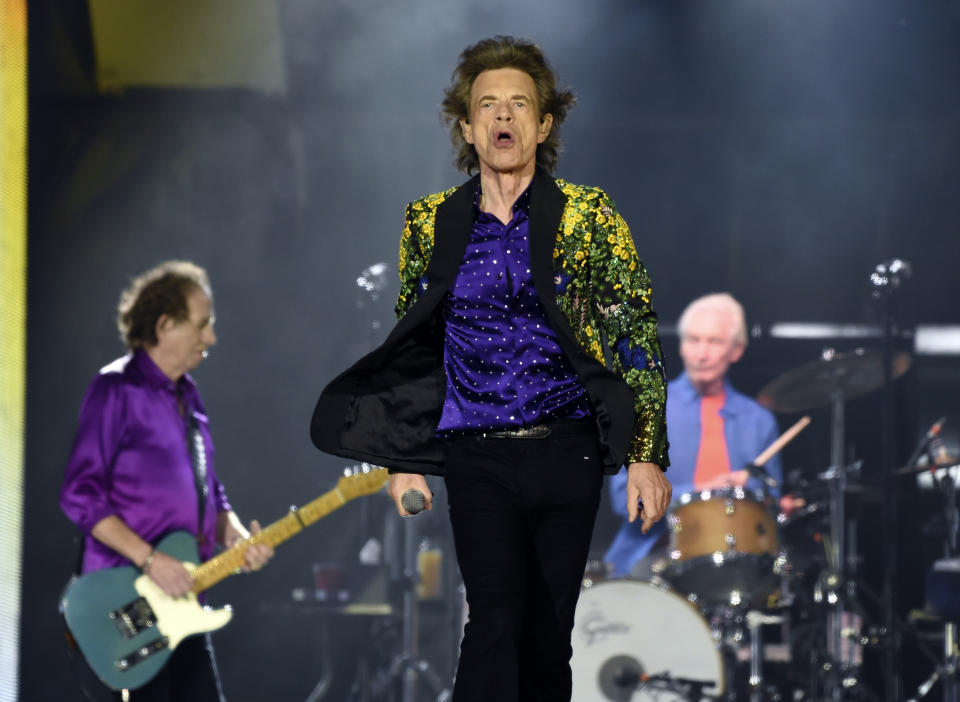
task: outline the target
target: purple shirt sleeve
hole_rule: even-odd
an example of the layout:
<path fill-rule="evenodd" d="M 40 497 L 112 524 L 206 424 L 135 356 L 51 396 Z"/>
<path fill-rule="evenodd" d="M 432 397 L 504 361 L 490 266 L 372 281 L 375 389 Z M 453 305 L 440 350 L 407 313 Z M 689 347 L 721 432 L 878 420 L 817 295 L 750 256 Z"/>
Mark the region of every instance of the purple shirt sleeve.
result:
<path fill-rule="evenodd" d="M 115 515 L 144 540 L 153 543 L 172 531 L 183 530 L 199 536 L 199 556 L 204 561 L 214 554 L 218 512 L 230 510 L 230 503 L 214 469 L 214 449 L 202 402 L 190 377 L 183 377 L 177 386 L 164 375 L 144 351 L 139 351 L 108 366 L 93 380 L 81 407 L 75 444 L 67 465 L 59 502 L 66 515 L 86 534 L 82 572 L 128 564 L 127 559 L 90 536 L 90 530 L 105 517 Z M 193 413 L 203 442 L 208 487 L 202 524 L 198 525 L 199 512 L 191 450 L 187 440 L 187 422 L 181 414 L 177 394 L 188 411 Z"/>
<path fill-rule="evenodd" d="M 108 498 L 109 468 L 114 460 L 123 430 L 122 421 L 116 421 L 123 417 L 122 397 L 116 383 L 117 375 L 101 374 L 90 385 L 81 407 L 78 428 L 72 452 L 68 463 L 60 497 L 60 505 L 65 513 L 83 532 L 88 533 L 99 521 L 118 512 Z"/>

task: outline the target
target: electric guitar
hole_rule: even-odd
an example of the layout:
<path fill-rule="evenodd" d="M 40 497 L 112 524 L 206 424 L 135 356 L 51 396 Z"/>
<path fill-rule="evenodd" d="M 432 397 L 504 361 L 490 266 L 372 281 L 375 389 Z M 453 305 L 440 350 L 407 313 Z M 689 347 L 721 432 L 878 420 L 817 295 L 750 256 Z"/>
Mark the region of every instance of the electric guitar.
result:
<path fill-rule="evenodd" d="M 240 542 L 199 565 L 195 536 L 185 531 L 171 532 L 156 545 L 157 549 L 182 561 L 194 578 L 194 587 L 185 597 L 173 598 L 163 592 L 153 580 L 133 566 L 104 569 L 79 576 L 65 590 L 60 606 L 67 625 L 81 652 L 98 677 L 113 690 L 133 690 L 146 684 L 163 668 L 176 646 L 186 637 L 219 629 L 232 619 L 232 608 L 211 609 L 198 603 L 197 594 L 235 573 L 244 564 L 247 547 L 255 542 L 277 546 L 352 499 L 377 492 L 386 482 L 388 475 L 385 468 L 373 468 L 365 464 L 339 479 L 337 487 L 266 527 L 260 533 Z"/>

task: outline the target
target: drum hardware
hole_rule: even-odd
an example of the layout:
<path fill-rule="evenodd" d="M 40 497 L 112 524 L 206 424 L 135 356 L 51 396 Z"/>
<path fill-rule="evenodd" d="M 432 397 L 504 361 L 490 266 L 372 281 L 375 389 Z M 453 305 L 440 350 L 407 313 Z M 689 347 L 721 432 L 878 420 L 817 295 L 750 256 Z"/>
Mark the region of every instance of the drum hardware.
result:
<path fill-rule="evenodd" d="M 772 613 L 753 609 L 743 603 L 737 606 L 727 605 L 710 607 L 703 610 L 708 620 L 715 644 L 722 653 L 727 690 L 723 699 L 732 701 L 745 700 L 770 702 L 784 699 L 785 689 L 780 688 L 789 682 L 785 679 L 772 684 L 764 675 L 764 664 L 770 662 L 792 664 L 788 644 L 765 643 L 762 628 L 766 626 L 779 625 L 783 635 L 790 619 L 783 613 Z"/>
<path fill-rule="evenodd" d="M 724 667 L 714 634 L 700 610 L 677 593 L 646 582 L 629 580 L 612 580 L 596 583 L 582 591 L 576 610 L 572 642 L 573 699 L 582 702 L 681 702 L 705 699 L 720 699 L 726 687 Z"/>
<path fill-rule="evenodd" d="M 781 578 L 789 569 L 788 557 L 780 548 L 778 534 L 778 481 L 762 466 L 810 423 L 810 418 L 805 416 L 763 450 L 745 470 L 760 479 L 762 499 L 758 500 L 742 486 L 702 490 L 681 495 L 667 518 L 670 541 L 668 565 L 657 571 L 682 593 L 694 594 L 708 604 L 737 606 L 763 603 L 777 588 Z"/>
<path fill-rule="evenodd" d="M 750 663 L 748 685 L 749 685 L 751 702 L 763 702 L 764 696 L 762 669 L 762 633 L 761 629 L 762 625 L 783 623 L 784 617 L 777 615 L 768 615 L 755 611 L 747 612 L 746 619 L 747 625 L 750 632 Z"/>
<path fill-rule="evenodd" d="M 846 466 L 837 463 L 817 475 L 827 485 L 826 510 L 827 530 L 822 536 L 824 562 L 812 585 L 812 603 L 825 608 L 825 649 L 814 654 L 811 662 L 823 677 L 823 698 L 835 700 L 847 699 L 861 687 L 860 669 L 863 662 L 863 622 L 862 609 L 858 601 L 858 583 L 854 576 L 859 560 L 856 543 L 857 520 L 846 514 L 846 500 L 848 495 L 862 495 L 858 480 L 862 462 L 858 461 Z M 838 434 L 843 421 L 842 410 L 837 401 L 834 406 L 834 437 Z M 834 440 L 834 457 L 842 441 Z M 812 512 L 823 511 L 822 507 Z"/>
<path fill-rule="evenodd" d="M 957 639 L 957 626 L 960 621 L 960 551 L 957 544 L 960 533 L 960 510 L 957 503 L 957 490 L 951 467 L 941 465 L 959 460 L 956 450 L 946 451 L 943 441 L 940 446 L 932 447 L 931 442 L 937 439 L 946 419 L 941 417 L 926 434 L 922 450 L 916 451 L 909 464 L 916 464 L 923 453 L 927 463 L 934 469 L 930 474 L 934 485 L 943 497 L 943 511 L 939 518 L 944 527 L 943 534 L 943 558 L 935 562 L 927 576 L 926 586 L 928 605 L 943 621 L 943 636 L 942 659 L 931 674 L 919 687 L 913 700 L 919 700 L 926 696 L 938 681 L 942 683 L 943 701 L 948 702 L 958 702 L 960 698 L 960 651 Z M 941 475 L 937 469 L 938 466 L 945 469 Z"/>
<path fill-rule="evenodd" d="M 845 499 L 850 494 L 870 495 L 870 488 L 861 488 L 859 477 L 860 462 L 845 466 L 845 401 L 889 385 L 889 381 L 904 374 L 912 364 L 909 353 L 892 354 L 887 344 L 880 352 L 859 348 L 843 354 L 829 347 L 822 351 L 820 358 L 779 376 L 760 391 L 758 401 L 776 412 L 797 412 L 828 405 L 830 409 L 830 467 L 816 477 L 827 487 L 825 495 L 807 495 L 808 505 L 791 517 L 784 517 L 779 523 L 784 526 L 826 512 L 827 529 L 814 535 L 824 547 L 825 564 L 813 582 L 813 605 L 826 605 L 824 650 L 811 649 L 811 664 L 824 675 L 823 698 L 841 700 L 858 686 L 862 647 L 858 642 L 859 612 L 855 579 L 849 575 L 855 573 L 858 559 L 855 542 L 857 521 L 846 514 Z"/>
<path fill-rule="evenodd" d="M 918 687 L 913 697 L 909 698 L 908 702 L 915 702 L 926 697 L 932 690 L 938 682 L 942 683 L 943 694 L 942 699 L 946 702 L 957 702 L 957 696 L 960 672 L 960 650 L 957 637 L 957 622 L 948 620 L 944 622 L 942 641 L 942 661 L 937 664 L 932 672 Z"/>
<path fill-rule="evenodd" d="M 650 676 L 646 676 L 637 687 L 637 692 L 664 690 L 682 695 L 683 699 L 695 702 L 705 699 L 712 698 L 704 694 L 704 689 L 713 685 L 712 681 L 693 680 L 685 678 L 674 677 L 664 674 Z"/>
<path fill-rule="evenodd" d="M 785 562 L 779 546 L 776 520 L 765 504 L 757 500 L 741 486 L 683 494 L 667 519 L 670 535 L 669 562 L 662 572 L 663 577 L 682 593 L 695 593 L 703 602 L 717 604 L 763 603 L 778 585 L 777 565 Z"/>
<path fill-rule="evenodd" d="M 584 589 L 592 587 L 598 583 L 606 581 L 611 575 L 613 571 L 613 565 L 602 560 L 598 559 L 589 559 L 586 565 L 582 585 Z"/>
<path fill-rule="evenodd" d="M 831 413 L 830 436 L 830 467 L 819 475 L 820 480 L 827 483 L 828 539 L 824 539 L 826 558 L 826 571 L 817 581 L 819 590 L 813 594 L 827 601 L 825 654 L 820 666 L 825 675 L 827 699 L 840 700 L 859 683 L 859 650 L 844 636 L 845 624 L 851 616 L 850 606 L 857 610 L 854 579 L 847 577 L 857 559 L 855 546 L 856 520 L 848 520 L 845 511 L 845 495 L 851 491 L 847 475 L 859 473 L 860 462 L 845 466 L 844 456 L 845 434 L 845 401 L 888 385 L 888 381 L 904 374 L 911 366 L 911 356 L 905 352 L 893 355 L 886 344 L 881 353 L 860 348 L 843 354 L 830 347 L 823 350 L 819 359 L 779 376 L 760 391 L 758 401 L 775 411 L 788 412 L 801 411 L 827 405 Z"/>
<path fill-rule="evenodd" d="M 883 353 L 874 350 L 859 348 L 846 352 L 839 352 L 829 347 L 822 350 L 820 358 L 780 375 L 761 389 L 756 400 L 772 411 L 786 413 L 800 412 L 834 404 L 834 396 L 838 394 L 845 400 L 852 399 L 881 388 L 884 383 Z M 898 378 L 911 367 L 912 357 L 908 352 L 900 352 L 893 357 L 890 363 L 891 377 Z"/>

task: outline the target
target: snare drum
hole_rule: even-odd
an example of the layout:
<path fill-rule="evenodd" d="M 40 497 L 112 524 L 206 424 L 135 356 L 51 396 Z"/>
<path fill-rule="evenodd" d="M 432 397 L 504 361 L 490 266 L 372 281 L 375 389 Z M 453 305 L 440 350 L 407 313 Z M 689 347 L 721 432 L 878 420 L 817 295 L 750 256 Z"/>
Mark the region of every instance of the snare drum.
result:
<path fill-rule="evenodd" d="M 631 702 L 681 702 L 691 698 L 691 683 L 704 695 L 720 697 L 724 690 L 724 673 L 719 649 L 711 630 L 698 609 L 681 596 L 646 582 L 626 580 L 608 580 L 583 590 L 577 606 L 572 641 L 573 700 L 580 702 L 607 702 L 624 700 Z"/>
<path fill-rule="evenodd" d="M 779 583 L 778 575 L 784 560 L 780 553 L 776 519 L 764 505 L 752 497 L 741 487 L 735 487 L 684 494 L 673 508 L 668 518 L 670 533 L 669 561 L 661 574 L 678 590 L 687 594 L 695 594 L 706 601 L 725 602 L 735 605 L 752 602 L 758 603 L 776 590 Z"/>

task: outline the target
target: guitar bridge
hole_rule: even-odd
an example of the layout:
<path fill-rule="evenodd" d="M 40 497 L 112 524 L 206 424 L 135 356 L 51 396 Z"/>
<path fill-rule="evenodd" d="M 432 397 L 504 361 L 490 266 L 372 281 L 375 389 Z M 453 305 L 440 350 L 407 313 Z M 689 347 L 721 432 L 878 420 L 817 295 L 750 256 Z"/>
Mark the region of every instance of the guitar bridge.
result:
<path fill-rule="evenodd" d="M 123 637 L 128 639 L 134 637 L 143 631 L 154 626 L 156 622 L 155 614 L 145 598 L 139 597 L 126 605 L 111 611 L 108 614 Z"/>
<path fill-rule="evenodd" d="M 166 649 L 168 642 L 168 638 L 164 636 L 147 643 L 122 658 L 118 659 L 114 662 L 115 667 L 121 671 L 126 671 L 137 664 Z"/>

